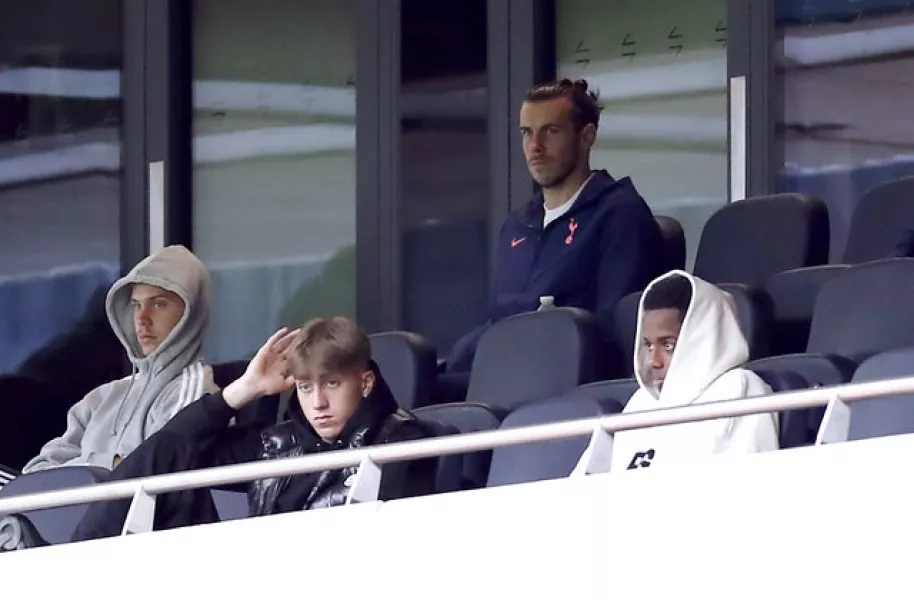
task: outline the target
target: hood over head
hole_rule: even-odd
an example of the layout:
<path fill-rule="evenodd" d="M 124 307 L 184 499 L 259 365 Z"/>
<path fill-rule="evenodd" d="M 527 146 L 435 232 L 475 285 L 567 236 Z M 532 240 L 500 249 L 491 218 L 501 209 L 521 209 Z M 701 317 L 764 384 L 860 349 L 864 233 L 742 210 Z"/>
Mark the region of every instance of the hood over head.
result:
<path fill-rule="evenodd" d="M 748 346 L 738 320 L 732 296 L 713 285 L 684 271 L 674 270 L 659 277 L 649 284 L 642 295 L 639 307 L 634 359 L 634 369 L 639 386 L 657 399 L 662 407 L 682 406 L 694 403 L 712 383 L 725 373 L 743 365 L 749 358 Z M 660 394 L 651 385 L 650 369 L 642 358 L 642 325 L 644 310 L 644 299 L 657 283 L 671 276 L 682 276 L 690 282 L 692 289 L 691 301 L 684 317 L 677 343 Z"/>
<path fill-rule="evenodd" d="M 159 373 L 165 370 L 174 371 L 175 375 L 192 362 L 201 359 L 204 337 L 209 323 L 212 300 L 212 283 L 209 273 L 201 261 L 185 247 L 174 244 L 154 253 L 139 263 L 124 277 L 115 282 L 109 291 L 106 300 L 106 310 L 111 326 L 127 353 L 136 370 L 140 372 Z M 185 305 L 184 313 L 176 325 L 153 353 L 144 357 L 135 331 L 131 298 L 132 284 L 145 284 L 155 286 L 174 293 L 182 299 Z"/>

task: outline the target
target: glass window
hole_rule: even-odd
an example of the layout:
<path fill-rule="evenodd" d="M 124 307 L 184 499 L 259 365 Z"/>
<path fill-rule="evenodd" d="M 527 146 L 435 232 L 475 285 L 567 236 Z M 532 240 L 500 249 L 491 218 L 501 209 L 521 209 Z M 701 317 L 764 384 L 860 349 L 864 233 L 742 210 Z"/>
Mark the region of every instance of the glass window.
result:
<path fill-rule="evenodd" d="M 784 95 L 784 114 L 777 130 L 784 160 L 779 179 L 780 190 L 805 192 L 822 198 L 830 207 L 832 260 L 840 260 L 846 241 L 851 215 L 857 201 L 874 186 L 900 177 L 914 175 L 914 155 L 911 151 L 914 129 L 909 113 L 914 100 L 914 16 L 907 1 L 847 0 L 830 2 L 812 1 L 802 3 L 777 1 L 777 25 L 780 38 L 779 69 Z"/>
<path fill-rule="evenodd" d="M 119 208 L 121 193 L 121 114 L 120 80 L 122 65 L 121 9 L 119 0 L 96 0 L 84 4 L 58 0 L 37 0 L 5 4 L 0 37 L 0 375 L 23 371 L 53 384 L 74 384 L 70 392 L 77 394 L 119 374 L 124 354 L 115 340 L 112 352 L 103 352 L 91 343 L 112 341 L 104 311 L 104 294 L 120 271 Z M 81 356 L 93 356 L 93 364 L 77 365 Z"/>
<path fill-rule="evenodd" d="M 406 329 L 423 334 L 436 343 L 443 356 L 458 337 L 485 321 L 488 279 L 488 240 L 490 205 L 487 64 L 487 2 L 483 0 L 401 0 L 401 142 L 399 222 L 401 227 L 403 323 Z"/>
<path fill-rule="evenodd" d="M 606 168 L 616 179 L 628 175 L 655 213 L 677 217 L 686 231 L 689 267 L 693 262 L 704 223 L 712 213 L 727 202 L 728 161 L 727 146 L 727 113 L 726 6 L 725 0 L 614 0 L 557 0 L 557 56 L 559 77 L 584 78 L 600 91 L 604 108 L 591 168 Z"/>
<path fill-rule="evenodd" d="M 355 157 L 355 100 L 356 0 L 266 0 L 255 3 L 248 0 L 196 0 L 194 19 L 194 251 L 210 268 L 214 281 L 215 305 L 205 356 L 214 363 L 250 356 L 279 325 L 296 325 L 313 316 L 355 315 L 355 238 L 356 234 Z"/>

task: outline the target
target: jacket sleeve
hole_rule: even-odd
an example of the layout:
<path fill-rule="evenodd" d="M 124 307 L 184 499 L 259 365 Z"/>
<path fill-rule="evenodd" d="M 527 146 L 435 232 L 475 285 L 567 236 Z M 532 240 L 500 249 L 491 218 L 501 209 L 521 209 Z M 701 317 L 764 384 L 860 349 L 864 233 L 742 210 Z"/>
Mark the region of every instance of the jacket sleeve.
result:
<path fill-rule="evenodd" d="M 424 495 L 434 493 L 438 461 L 434 458 L 405 461 L 383 465 L 378 499 L 383 501 Z M 402 442 L 423 439 L 431 436 L 427 430 L 416 422 L 406 424 L 390 439 L 388 443 Z"/>
<path fill-rule="evenodd" d="M 38 455 L 27 463 L 23 469 L 23 474 L 71 464 L 81 463 L 82 450 L 81 445 L 83 436 L 94 412 L 101 403 L 109 386 L 102 386 L 90 392 L 79 402 L 70 408 L 67 414 L 67 426 L 63 435 L 51 440 L 44 445 Z"/>
<path fill-rule="evenodd" d="M 762 452 L 779 449 L 778 418 L 776 413 L 762 413 L 733 418 L 730 424 L 730 430 L 725 447 L 720 450 L 726 453 L 740 453 L 744 454 Z M 770 388 L 759 378 L 753 374 L 745 374 L 743 398 L 766 395 L 772 393 Z"/>
<path fill-rule="evenodd" d="M 186 439 L 188 444 L 195 444 L 209 458 L 206 462 L 215 466 L 253 461 L 259 458 L 261 445 L 260 436 L 260 426 L 256 424 L 249 426 L 234 426 L 229 423 L 238 413 L 224 401 L 221 392 L 209 394 L 191 403 L 175 415 L 159 432 Z"/>
<path fill-rule="evenodd" d="M 597 296 L 597 313 L 605 323 L 613 323 L 615 310 L 619 301 L 626 295 L 643 289 L 655 276 L 659 275 L 662 242 L 656 224 L 649 215 L 642 215 L 633 209 L 628 208 L 616 212 L 607 219 L 601 241 Z"/>

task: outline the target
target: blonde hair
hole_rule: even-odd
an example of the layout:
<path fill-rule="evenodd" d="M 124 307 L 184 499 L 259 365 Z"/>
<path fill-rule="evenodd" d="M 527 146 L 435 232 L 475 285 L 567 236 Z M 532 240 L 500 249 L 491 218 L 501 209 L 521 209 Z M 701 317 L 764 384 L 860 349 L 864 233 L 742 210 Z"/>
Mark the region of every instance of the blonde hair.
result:
<path fill-rule="evenodd" d="M 371 358 L 371 351 L 369 339 L 354 322 L 344 317 L 334 317 L 329 319 L 320 318 L 312 319 L 303 325 L 286 355 L 293 377 L 298 380 L 310 380 L 313 376 L 327 373 L 353 374 L 368 370 Z"/>

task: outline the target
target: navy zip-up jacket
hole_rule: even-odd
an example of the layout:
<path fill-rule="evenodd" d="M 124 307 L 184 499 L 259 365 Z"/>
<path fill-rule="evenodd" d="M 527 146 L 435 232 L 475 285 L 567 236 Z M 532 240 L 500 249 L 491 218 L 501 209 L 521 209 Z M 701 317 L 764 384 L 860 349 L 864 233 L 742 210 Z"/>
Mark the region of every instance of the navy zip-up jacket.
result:
<path fill-rule="evenodd" d="M 663 271 L 663 237 L 650 209 L 628 177 L 615 181 L 605 170 L 594 172 L 573 205 L 565 214 L 543 227 L 545 211 L 541 191 L 525 206 L 509 216 L 502 228 L 498 244 L 498 263 L 488 323 L 464 336 L 455 346 L 448 361 L 448 371 L 469 371 L 476 343 L 487 325 L 514 314 L 537 310 L 540 296 L 554 296 L 556 306 L 578 307 L 596 313 L 604 324 L 605 337 L 612 338 L 614 309 L 623 296 L 642 289 Z"/>
<path fill-rule="evenodd" d="M 894 252 L 890 255 L 893 257 L 914 257 L 914 229 L 905 231 L 902 238 L 895 247 Z"/>

